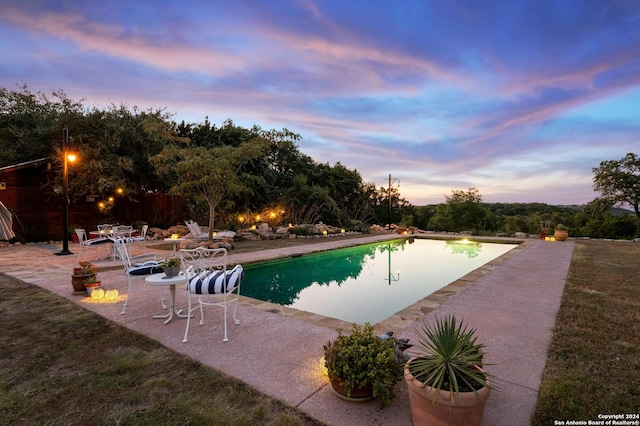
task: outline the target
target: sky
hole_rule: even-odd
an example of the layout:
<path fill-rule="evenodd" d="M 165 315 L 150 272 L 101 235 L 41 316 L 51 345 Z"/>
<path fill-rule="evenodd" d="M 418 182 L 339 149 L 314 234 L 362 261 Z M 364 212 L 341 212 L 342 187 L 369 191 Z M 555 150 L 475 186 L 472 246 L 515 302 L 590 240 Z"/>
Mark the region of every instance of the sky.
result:
<path fill-rule="evenodd" d="M 320 163 L 341 164 L 377 186 L 400 185 L 400 195 L 414 205 L 442 203 L 450 192 L 477 188 L 486 203 L 585 204 L 600 195 L 593 190 L 593 170 L 601 161 L 622 159 L 628 152 L 640 153 L 640 0 L 480 0 L 346 0 L 122 1 L 112 0 L 0 0 L 0 87 L 15 91 L 25 83 L 31 92 L 63 90 L 70 99 L 83 100 L 86 107 L 132 106 L 144 110 L 166 110 L 176 122 L 221 124 L 229 118 L 239 126 L 292 131 L 300 134 L 299 151 Z"/>

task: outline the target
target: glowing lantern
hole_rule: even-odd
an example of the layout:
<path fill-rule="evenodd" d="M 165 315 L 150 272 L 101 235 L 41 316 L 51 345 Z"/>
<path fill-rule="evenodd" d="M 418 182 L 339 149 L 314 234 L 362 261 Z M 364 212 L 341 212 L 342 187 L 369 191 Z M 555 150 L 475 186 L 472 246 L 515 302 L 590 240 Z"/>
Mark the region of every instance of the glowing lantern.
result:
<path fill-rule="evenodd" d="M 325 230 L 323 230 L 322 234 L 325 235 L 327 235 L 327 231 Z"/>
<path fill-rule="evenodd" d="M 319 368 L 322 373 L 323 374 L 328 376 L 328 370 L 326 366 L 325 358 L 326 357 L 322 356 L 319 361 Z"/>
<path fill-rule="evenodd" d="M 345 229 L 341 229 L 340 233 L 341 231 L 341 233 L 345 233 Z"/>
<path fill-rule="evenodd" d="M 251 229 L 254 230 L 256 229 L 256 226 L 254 225 L 252 225 Z"/>
<path fill-rule="evenodd" d="M 175 233 L 171 235 L 171 239 L 176 240 L 179 238 L 179 234 Z"/>
<path fill-rule="evenodd" d="M 104 297 L 105 293 L 104 289 L 100 287 L 99 288 L 95 288 L 91 293 L 91 298 L 94 300 L 98 300 Z"/>
<path fill-rule="evenodd" d="M 550 241 L 550 237 L 546 236 L 548 237 L 545 237 L 545 241 Z"/>
<path fill-rule="evenodd" d="M 118 291 L 115 289 L 109 289 L 111 290 L 107 290 L 105 294 L 105 298 L 110 301 L 116 300 L 118 297 Z"/>

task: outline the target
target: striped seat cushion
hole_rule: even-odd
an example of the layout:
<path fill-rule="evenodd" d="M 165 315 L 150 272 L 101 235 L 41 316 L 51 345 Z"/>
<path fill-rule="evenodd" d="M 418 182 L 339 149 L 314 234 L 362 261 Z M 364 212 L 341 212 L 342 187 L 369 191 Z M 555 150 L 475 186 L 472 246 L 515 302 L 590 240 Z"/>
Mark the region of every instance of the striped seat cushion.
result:
<path fill-rule="evenodd" d="M 109 243 L 111 241 L 105 238 L 93 238 L 91 239 L 85 240 L 82 244 L 87 246 L 99 244 Z"/>
<path fill-rule="evenodd" d="M 126 274 L 131 275 L 149 275 L 164 272 L 164 270 L 157 261 L 151 261 L 139 264 L 135 264 L 126 270 Z"/>
<path fill-rule="evenodd" d="M 220 270 L 206 271 L 201 272 L 189 280 L 189 291 L 193 294 L 200 294 L 204 295 L 221 294 L 224 292 L 224 271 Z M 241 265 L 237 264 L 233 269 L 226 271 L 227 282 L 226 287 L 226 291 L 229 292 L 233 291 L 238 286 L 239 286 L 244 276 L 244 271 Z"/>
<path fill-rule="evenodd" d="M 127 244 L 132 243 L 136 241 L 136 237 L 118 237 L 123 243 Z M 108 237 L 104 239 L 113 243 L 115 242 L 115 239 L 112 237 Z"/>

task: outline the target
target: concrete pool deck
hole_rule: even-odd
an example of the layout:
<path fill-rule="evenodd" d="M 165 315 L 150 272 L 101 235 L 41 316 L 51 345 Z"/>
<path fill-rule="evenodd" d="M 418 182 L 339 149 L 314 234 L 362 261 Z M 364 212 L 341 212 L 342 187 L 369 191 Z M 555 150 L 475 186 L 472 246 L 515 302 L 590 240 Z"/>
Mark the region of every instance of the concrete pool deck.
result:
<path fill-rule="evenodd" d="M 117 323 L 155 339 L 166 346 L 247 383 L 260 391 L 279 399 L 330 425 L 411 425 L 411 419 L 406 385 L 402 382 L 396 387 L 396 397 L 389 407 L 380 410 L 377 400 L 366 403 L 349 403 L 335 397 L 319 368 L 322 345 L 336 336 L 336 326 L 349 331 L 351 325 L 342 324 L 337 320 L 244 298 L 238 312 L 241 324 L 236 326 L 229 322 L 229 342 L 223 343 L 221 310 L 208 309 L 206 326 L 190 328 L 189 343 L 182 343 L 185 324 L 184 319 L 175 319 L 166 325 L 152 316 L 161 312 L 158 289 L 144 285 L 143 279 L 135 281 L 126 315 L 120 315 L 128 283 L 119 262 L 107 260 L 93 262 L 99 267 L 104 289 L 116 288 L 121 293 L 117 303 L 100 303 L 85 297 L 73 295 L 69 277 L 71 268 L 77 264 L 77 256 L 55 256 L 61 245 L 30 244 L 0 248 L 0 272 L 38 286 L 64 297 Z M 394 330 L 397 336 L 415 339 L 413 332 L 417 321 L 454 313 L 477 329 L 480 341 L 487 345 L 486 359 L 498 390 L 489 399 L 484 419 L 484 425 L 529 425 L 535 408 L 541 377 L 574 246 L 574 241 L 554 242 L 528 239 L 505 255 L 471 273 L 377 325 L 379 331 Z M 329 239 L 322 243 L 251 253 L 229 254 L 229 263 L 244 263 L 394 238 L 398 235 L 375 235 L 356 240 Z M 186 308 L 186 293 L 177 291 L 177 305 Z M 157 251 L 162 258 L 169 253 L 148 247 L 148 251 Z M 77 244 L 70 244 L 71 251 L 81 250 Z"/>

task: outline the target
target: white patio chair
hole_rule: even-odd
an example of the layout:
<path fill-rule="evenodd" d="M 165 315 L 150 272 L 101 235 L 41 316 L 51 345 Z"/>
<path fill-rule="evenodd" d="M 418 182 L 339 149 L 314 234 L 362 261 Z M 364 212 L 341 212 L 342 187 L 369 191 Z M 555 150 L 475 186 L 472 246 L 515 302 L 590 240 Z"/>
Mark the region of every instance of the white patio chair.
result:
<path fill-rule="evenodd" d="M 146 236 L 148 229 L 148 225 L 143 225 L 141 232 L 139 236 L 132 237 L 133 242 L 142 242 L 143 248 L 147 249 L 146 248 Z"/>
<path fill-rule="evenodd" d="M 187 226 L 189 229 L 191 235 L 197 240 L 207 240 L 209 237 L 207 232 L 203 232 L 197 222 L 193 221 L 186 221 Z M 217 232 L 212 232 L 212 239 L 234 238 L 236 234 L 234 231 L 221 231 Z"/>
<path fill-rule="evenodd" d="M 98 257 L 98 253 L 103 244 L 109 242 L 108 240 L 101 238 L 96 238 L 88 239 L 85 229 L 74 229 L 75 232 L 78 238 L 80 246 L 84 248 L 84 254 L 83 261 L 86 260 L 87 255 L 90 247 L 96 247 L 96 258 Z M 78 259 L 80 259 L 80 253 L 78 253 Z"/>
<path fill-rule="evenodd" d="M 99 236 L 103 238 L 107 238 L 112 236 L 112 231 L 113 225 L 109 224 L 100 224 L 96 226 L 99 233 Z"/>
<path fill-rule="evenodd" d="M 127 250 L 131 253 L 131 243 L 134 242 L 134 238 L 131 236 L 133 231 L 133 227 L 125 225 L 114 225 L 111 230 L 110 237 L 112 241 L 115 241 L 115 238 L 121 238 L 127 246 Z M 115 260 L 118 254 L 114 246 L 112 253 L 112 260 Z"/>
<path fill-rule="evenodd" d="M 112 228 L 114 237 L 131 238 L 131 235 L 133 230 L 133 226 L 121 225 L 119 225 Z"/>
<path fill-rule="evenodd" d="M 208 240 L 208 232 L 203 232 L 200 226 L 194 221 L 185 221 L 185 223 L 190 231 L 190 235 L 196 240 Z"/>
<path fill-rule="evenodd" d="M 183 249 L 179 251 L 183 269 L 187 276 L 188 280 L 187 284 L 188 298 L 187 322 L 183 342 L 187 343 L 191 313 L 196 309 L 200 309 L 201 318 L 199 325 L 204 325 L 203 306 L 219 306 L 223 308 L 224 342 L 228 341 L 227 328 L 227 307 L 229 303 L 235 303 L 233 315 L 235 325 L 241 323 L 237 317 L 237 308 L 240 295 L 240 284 L 244 276 L 244 271 L 240 263 L 232 269 L 227 271 L 227 252 L 224 248 L 216 249 L 209 249 L 200 247 L 192 250 Z M 197 299 L 198 306 L 193 306 L 194 299 Z"/>
<path fill-rule="evenodd" d="M 143 279 L 147 276 L 157 273 L 163 272 L 163 268 L 160 266 L 155 253 L 148 253 L 136 256 L 131 256 L 126 243 L 124 239 L 120 237 L 116 237 L 113 241 L 116 250 L 123 264 L 128 280 L 128 287 L 126 299 L 121 314 L 124 315 L 126 310 L 131 292 L 132 281 L 136 279 Z M 166 306 L 161 292 L 161 303 L 164 310 Z"/>

